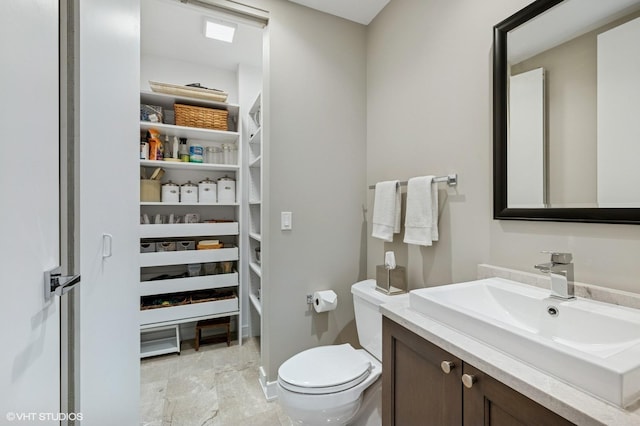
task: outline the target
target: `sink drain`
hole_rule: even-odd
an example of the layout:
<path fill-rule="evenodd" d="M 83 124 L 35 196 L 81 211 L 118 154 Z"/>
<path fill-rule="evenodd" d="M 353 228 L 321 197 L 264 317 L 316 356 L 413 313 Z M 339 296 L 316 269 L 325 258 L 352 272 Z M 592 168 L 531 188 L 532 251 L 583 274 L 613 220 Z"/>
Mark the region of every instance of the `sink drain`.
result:
<path fill-rule="evenodd" d="M 559 315 L 559 310 L 557 307 L 553 306 L 548 306 L 547 309 L 548 314 L 554 317 Z"/>

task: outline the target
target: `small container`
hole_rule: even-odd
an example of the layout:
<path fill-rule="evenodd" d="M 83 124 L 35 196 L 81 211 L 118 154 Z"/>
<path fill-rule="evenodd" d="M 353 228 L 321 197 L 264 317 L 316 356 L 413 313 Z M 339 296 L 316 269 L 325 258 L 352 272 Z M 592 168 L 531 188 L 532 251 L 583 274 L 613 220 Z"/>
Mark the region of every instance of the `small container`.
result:
<path fill-rule="evenodd" d="M 255 250 L 255 255 L 256 261 L 259 265 L 261 261 L 261 249 L 260 247 L 256 247 Z"/>
<path fill-rule="evenodd" d="M 233 165 L 237 165 L 238 163 L 238 150 L 236 145 L 231 145 L 229 146 L 230 154 L 230 162 L 229 164 Z"/>
<path fill-rule="evenodd" d="M 147 142 L 146 141 L 142 141 L 141 143 L 140 141 L 140 160 L 148 160 L 149 158 L 149 146 Z"/>
<path fill-rule="evenodd" d="M 223 274 L 230 273 L 234 272 L 233 271 L 233 266 L 234 262 L 232 261 L 225 261 L 220 263 L 222 271 Z"/>
<path fill-rule="evenodd" d="M 212 275 L 216 274 L 216 263 L 212 262 L 210 262 L 204 264 L 204 274 L 207 275 Z"/>
<path fill-rule="evenodd" d="M 143 202 L 160 202 L 161 198 L 161 185 L 159 180 L 141 179 L 140 182 L 140 200 Z"/>
<path fill-rule="evenodd" d="M 201 264 L 189 264 L 188 266 L 187 264 L 188 273 L 189 277 L 196 277 L 200 275 L 201 268 Z"/>
<path fill-rule="evenodd" d="M 198 223 L 200 222 L 200 218 L 199 214 L 195 213 L 186 213 L 184 217 L 184 223 L 187 224 L 193 224 Z"/>
<path fill-rule="evenodd" d="M 217 202 L 220 204 L 232 204 L 236 202 L 236 181 L 226 176 L 225 176 L 218 179 L 217 184 Z"/>
<path fill-rule="evenodd" d="M 166 241 L 164 242 L 157 242 L 156 245 L 156 250 L 157 252 L 161 252 L 176 251 L 176 243 L 172 241 Z"/>
<path fill-rule="evenodd" d="M 162 185 L 162 191 L 161 198 L 163 203 L 178 203 L 180 198 L 179 190 L 179 186 L 171 181 L 169 181 Z"/>
<path fill-rule="evenodd" d="M 232 157 L 231 146 L 226 144 L 222 146 L 223 154 L 223 164 L 232 164 Z"/>
<path fill-rule="evenodd" d="M 198 198 L 200 203 L 216 203 L 217 199 L 217 187 L 216 183 L 212 181 L 208 178 L 198 183 Z"/>
<path fill-rule="evenodd" d="M 217 164 L 223 164 L 223 156 L 222 149 L 219 147 L 213 147 L 213 153 L 214 163 Z"/>
<path fill-rule="evenodd" d="M 185 138 L 180 138 L 179 149 L 178 147 L 179 157 L 182 162 L 189 162 L 190 160 L 189 149 L 187 145 L 187 139 Z"/>
<path fill-rule="evenodd" d="M 180 187 L 180 203 L 198 203 L 198 189 L 196 185 L 189 181 Z"/>
<path fill-rule="evenodd" d="M 152 242 L 141 242 L 140 245 L 140 253 L 147 253 L 154 252 L 156 251 L 156 247 L 154 243 Z"/>
<path fill-rule="evenodd" d="M 185 241 L 179 241 L 176 243 L 177 251 L 195 250 L 195 241 L 193 240 L 187 240 Z"/>
<path fill-rule="evenodd" d="M 189 152 L 190 160 L 188 161 L 195 163 L 202 163 L 203 161 L 203 157 L 204 151 L 202 145 L 195 144 L 191 144 L 189 148 Z"/>
<path fill-rule="evenodd" d="M 204 250 L 217 249 L 222 248 L 223 244 L 220 243 L 219 240 L 203 240 L 198 243 L 197 248 L 199 250 Z"/>
<path fill-rule="evenodd" d="M 215 164 L 215 147 L 206 147 L 205 149 L 204 162 L 210 164 Z"/>

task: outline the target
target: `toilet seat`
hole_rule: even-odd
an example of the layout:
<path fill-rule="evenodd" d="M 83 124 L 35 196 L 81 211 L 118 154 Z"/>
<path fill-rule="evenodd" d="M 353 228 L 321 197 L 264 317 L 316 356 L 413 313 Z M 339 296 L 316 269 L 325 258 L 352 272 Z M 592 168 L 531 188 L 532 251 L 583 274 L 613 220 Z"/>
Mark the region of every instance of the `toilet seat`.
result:
<path fill-rule="evenodd" d="M 349 389 L 361 383 L 371 374 L 372 366 L 370 360 L 348 344 L 338 345 L 322 346 L 306 350 L 294 356 L 282 364 L 278 373 L 278 382 L 283 388 L 296 393 L 316 395 L 334 393 Z"/>

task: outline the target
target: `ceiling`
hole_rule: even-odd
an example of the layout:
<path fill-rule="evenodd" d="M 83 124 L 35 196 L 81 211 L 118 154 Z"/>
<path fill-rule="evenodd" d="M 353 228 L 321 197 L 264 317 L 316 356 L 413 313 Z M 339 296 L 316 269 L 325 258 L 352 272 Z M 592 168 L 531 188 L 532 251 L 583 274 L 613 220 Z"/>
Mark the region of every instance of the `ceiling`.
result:
<path fill-rule="evenodd" d="M 141 53 L 170 58 L 183 61 L 235 71 L 239 63 L 256 67 L 262 67 L 262 28 L 253 24 L 242 23 L 234 18 L 214 11 L 183 3 L 177 0 L 141 0 Z M 233 44 L 210 39 L 204 37 L 204 17 L 211 17 L 230 21 L 238 24 Z"/>
<path fill-rule="evenodd" d="M 390 0 L 289 0 L 290 1 L 302 5 L 333 15 L 347 19 L 367 26 L 383 8 L 388 4 Z"/>
<path fill-rule="evenodd" d="M 259 26 L 240 21 L 236 18 L 196 6 L 182 3 L 178 0 L 141 0 L 141 54 L 165 57 L 197 64 L 235 71 L 240 63 L 259 68 L 262 64 L 262 30 Z M 386 6 L 390 0 L 289 0 L 295 3 L 366 25 Z M 232 21 L 238 25 L 234 41 L 229 43 L 208 39 L 203 36 L 204 17 L 212 17 Z"/>

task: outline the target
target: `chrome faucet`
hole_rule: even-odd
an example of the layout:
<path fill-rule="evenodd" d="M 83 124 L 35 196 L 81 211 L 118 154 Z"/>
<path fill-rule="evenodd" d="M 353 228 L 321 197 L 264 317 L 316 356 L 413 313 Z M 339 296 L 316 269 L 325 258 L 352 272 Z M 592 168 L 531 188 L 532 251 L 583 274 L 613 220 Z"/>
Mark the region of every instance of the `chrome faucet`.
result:
<path fill-rule="evenodd" d="M 570 300 L 575 299 L 574 292 L 574 270 L 572 262 L 572 253 L 564 253 L 544 251 L 551 255 L 551 262 L 535 265 L 534 267 L 544 273 L 549 273 L 551 280 L 551 297 L 563 300 Z"/>

